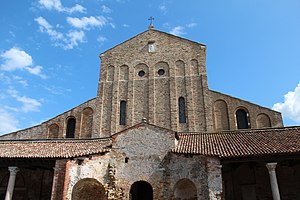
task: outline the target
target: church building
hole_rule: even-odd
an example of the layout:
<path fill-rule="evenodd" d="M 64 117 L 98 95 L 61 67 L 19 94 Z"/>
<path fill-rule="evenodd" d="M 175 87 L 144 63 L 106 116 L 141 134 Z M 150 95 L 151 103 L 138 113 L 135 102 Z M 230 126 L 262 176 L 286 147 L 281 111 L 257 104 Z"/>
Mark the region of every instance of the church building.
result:
<path fill-rule="evenodd" d="M 101 64 L 97 96 L 80 105 L 36 126 L 0 136 L 0 199 L 11 200 L 164 200 L 295 200 L 300 199 L 300 127 L 284 127 L 280 113 L 265 107 L 209 89 L 206 70 L 206 45 L 176 36 L 157 30 L 151 25 L 149 29 L 100 54 Z"/>

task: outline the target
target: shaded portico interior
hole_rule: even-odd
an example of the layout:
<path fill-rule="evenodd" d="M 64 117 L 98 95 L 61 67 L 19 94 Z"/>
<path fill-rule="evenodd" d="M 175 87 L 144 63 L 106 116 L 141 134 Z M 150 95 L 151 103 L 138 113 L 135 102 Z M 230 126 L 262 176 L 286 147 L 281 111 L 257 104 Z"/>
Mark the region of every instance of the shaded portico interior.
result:
<path fill-rule="evenodd" d="M 0 199 L 4 199 L 7 192 L 9 180 L 13 173 L 15 173 L 15 178 L 13 190 L 13 200 L 42 199 L 51 199 L 52 185 L 53 179 L 53 175 L 55 163 L 55 159 L 0 159 Z"/>
<path fill-rule="evenodd" d="M 255 157 L 234 159 L 228 159 L 222 160 L 222 167 L 223 189 L 225 199 L 238 200 L 244 200 L 259 199 L 263 200 L 272 199 L 277 199 L 273 196 L 270 176 L 268 167 L 266 166 L 268 163 L 275 167 L 275 171 L 276 175 L 279 194 L 281 200 L 291 200 L 300 199 L 300 155 L 296 155 L 290 156 L 286 155 L 280 156 L 272 156 L 256 158 Z"/>

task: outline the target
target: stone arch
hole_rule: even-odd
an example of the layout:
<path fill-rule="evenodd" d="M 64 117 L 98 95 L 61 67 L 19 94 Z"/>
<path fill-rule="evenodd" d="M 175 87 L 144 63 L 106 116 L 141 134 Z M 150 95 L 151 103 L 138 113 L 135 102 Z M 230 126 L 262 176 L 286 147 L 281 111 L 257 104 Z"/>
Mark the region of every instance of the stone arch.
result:
<path fill-rule="evenodd" d="M 55 122 L 53 125 L 52 123 L 49 127 L 48 125 L 48 138 L 58 138 L 59 136 L 59 127 Z"/>
<path fill-rule="evenodd" d="M 199 75 L 199 65 L 197 60 L 196 59 L 192 59 L 191 62 L 191 67 L 192 67 L 191 71 L 193 75 Z"/>
<path fill-rule="evenodd" d="M 257 115 L 256 122 L 257 128 L 264 128 L 271 127 L 271 122 L 270 118 L 267 114 L 261 113 Z"/>
<path fill-rule="evenodd" d="M 250 127 L 249 114 L 247 109 L 245 108 L 238 108 L 235 113 L 236 119 L 236 124 L 238 129 L 249 129 Z"/>
<path fill-rule="evenodd" d="M 146 64 L 142 63 L 137 64 L 134 68 L 134 76 L 136 79 L 147 78 L 149 77 L 149 68 Z"/>
<path fill-rule="evenodd" d="M 107 69 L 107 81 L 114 81 L 114 73 L 115 69 L 114 66 L 109 66 Z"/>
<path fill-rule="evenodd" d="M 153 200 L 153 190 L 152 185 L 145 181 L 137 181 L 132 184 L 130 191 L 130 200 Z"/>
<path fill-rule="evenodd" d="M 168 63 L 161 61 L 155 64 L 155 77 L 169 77 L 169 67 Z M 162 72 L 164 73 L 161 73 Z"/>
<path fill-rule="evenodd" d="M 74 186 L 72 190 L 72 200 L 81 200 L 85 199 L 92 200 L 107 200 L 107 195 L 104 187 L 100 182 L 95 179 L 91 178 L 86 178 L 78 181 Z"/>
<path fill-rule="evenodd" d="M 175 62 L 176 67 L 176 71 L 174 72 L 176 72 L 176 76 L 185 76 L 185 63 L 181 60 L 179 60 Z"/>
<path fill-rule="evenodd" d="M 180 180 L 175 184 L 174 189 L 174 200 L 197 200 L 197 189 L 195 185 L 191 180 L 185 178 Z"/>
<path fill-rule="evenodd" d="M 228 112 L 227 103 L 223 100 L 219 99 L 214 102 L 213 110 L 214 108 L 214 116 L 215 130 L 228 130 L 230 129 L 229 122 Z"/>
<path fill-rule="evenodd" d="M 89 107 L 85 107 L 82 112 L 81 125 L 81 138 L 91 138 L 92 136 L 93 119 L 93 109 Z"/>
<path fill-rule="evenodd" d="M 75 117 L 69 117 L 67 120 L 66 136 L 66 138 L 75 138 L 76 122 L 76 121 Z"/>
<path fill-rule="evenodd" d="M 119 80 L 128 80 L 129 78 L 129 69 L 127 65 L 122 65 L 119 69 L 120 73 L 119 74 Z"/>

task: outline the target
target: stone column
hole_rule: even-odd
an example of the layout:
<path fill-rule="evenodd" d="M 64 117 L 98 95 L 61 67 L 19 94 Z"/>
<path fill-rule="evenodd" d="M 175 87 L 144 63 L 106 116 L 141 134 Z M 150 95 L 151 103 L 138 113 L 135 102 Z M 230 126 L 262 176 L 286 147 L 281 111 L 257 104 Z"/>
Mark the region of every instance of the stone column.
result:
<path fill-rule="evenodd" d="M 13 193 L 15 182 L 16 177 L 17 173 L 19 170 L 19 168 L 14 166 L 10 167 L 8 167 L 9 171 L 10 171 L 10 175 L 8 184 L 6 193 L 5 200 L 12 200 Z"/>
<path fill-rule="evenodd" d="M 277 163 L 267 163 L 266 166 L 268 170 L 270 179 L 271 188 L 272 192 L 273 200 L 280 200 L 280 195 L 277 181 L 276 172 L 276 167 Z"/>

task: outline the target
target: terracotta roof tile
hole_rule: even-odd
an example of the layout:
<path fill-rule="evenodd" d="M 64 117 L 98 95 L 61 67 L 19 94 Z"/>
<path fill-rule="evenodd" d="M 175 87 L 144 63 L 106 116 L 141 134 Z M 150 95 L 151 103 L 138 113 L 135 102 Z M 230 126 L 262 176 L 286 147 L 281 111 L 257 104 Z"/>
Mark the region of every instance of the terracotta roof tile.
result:
<path fill-rule="evenodd" d="M 178 133 L 180 139 L 178 144 L 171 152 L 189 154 L 198 154 L 210 156 L 217 156 L 221 158 L 243 157 L 252 156 L 277 155 L 282 154 L 300 153 L 300 127 L 290 127 L 286 128 L 269 129 L 255 130 L 230 131 L 215 133 Z"/>
<path fill-rule="evenodd" d="M 0 141 L 0 158 L 68 158 L 81 156 L 94 154 L 99 153 L 103 153 L 109 151 L 109 146 L 111 145 L 111 141 L 110 137 L 105 139 L 97 139 L 79 140 L 73 139 L 51 140 L 26 140 L 4 141 Z"/>

